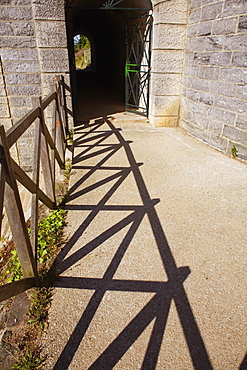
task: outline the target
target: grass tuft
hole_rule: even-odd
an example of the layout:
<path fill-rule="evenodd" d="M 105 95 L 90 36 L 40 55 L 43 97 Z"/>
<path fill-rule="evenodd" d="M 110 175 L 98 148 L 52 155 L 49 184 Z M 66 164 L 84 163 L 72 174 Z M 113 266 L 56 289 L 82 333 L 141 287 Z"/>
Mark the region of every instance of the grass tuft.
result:
<path fill-rule="evenodd" d="M 42 348 L 38 347 L 37 348 L 31 349 L 30 348 L 25 351 L 23 355 L 17 363 L 12 366 L 12 370 L 31 370 L 40 369 L 43 365 L 47 357 L 48 356 L 41 356 L 41 349 Z"/>

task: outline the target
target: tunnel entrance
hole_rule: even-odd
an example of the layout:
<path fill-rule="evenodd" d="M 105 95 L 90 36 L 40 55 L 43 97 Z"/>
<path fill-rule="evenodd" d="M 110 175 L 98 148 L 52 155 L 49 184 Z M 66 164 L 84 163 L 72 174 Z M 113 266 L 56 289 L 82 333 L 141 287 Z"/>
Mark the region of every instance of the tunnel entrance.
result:
<path fill-rule="evenodd" d="M 70 65 L 70 73 L 74 108 L 77 115 L 85 114 L 85 105 L 90 111 L 94 100 L 98 107 L 103 104 L 102 112 L 108 114 L 128 110 L 143 115 L 148 116 L 150 63 L 151 49 L 150 45 L 152 24 L 151 9 L 151 0 L 69 0 L 66 6 L 66 17 Z M 74 39 L 75 35 L 84 35 L 90 41 L 91 53 L 91 63 L 89 67 L 82 69 L 76 68 L 74 48 Z M 109 112 L 105 112 L 110 104 Z"/>

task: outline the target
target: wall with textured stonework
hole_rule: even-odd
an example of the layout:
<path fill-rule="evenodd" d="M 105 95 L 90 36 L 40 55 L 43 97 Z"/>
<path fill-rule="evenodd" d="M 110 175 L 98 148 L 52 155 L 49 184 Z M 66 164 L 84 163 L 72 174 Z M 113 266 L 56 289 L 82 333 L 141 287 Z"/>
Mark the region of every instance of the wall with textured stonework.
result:
<path fill-rule="evenodd" d="M 66 31 L 65 23 L 64 4 L 64 0 L 0 0 L 0 43 L 1 47 L 0 52 L 1 60 L 0 83 L 0 123 L 7 129 L 27 113 L 33 107 L 33 98 L 41 96 L 43 97 L 49 94 L 54 86 L 56 79 L 56 75 L 62 74 L 66 74 L 66 80 L 69 85 L 69 70 Z M 18 150 L 19 162 L 26 171 L 31 170 L 33 158 L 33 140 L 34 132 L 32 126 L 18 141 Z M 48 111 L 48 119 L 52 111 Z"/>
<path fill-rule="evenodd" d="M 36 34 L 36 40 L 39 53 L 41 80 L 41 84 L 44 94 L 47 95 L 50 91 L 51 85 L 54 84 L 55 76 L 59 74 L 69 73 L 68 53 L 67 46 L 66 27 L 65 23 L 64 4 L 64 0 L 32 0 L 33 15 L 34 19 Z"/>
<path fill-rule="evenodd" d="M 9 113 L 9 118 L 5 117 L 1 115 L 0 122 L 7 129 L 11 126 L 29 111 L 32 107 L 32 97 L 41 95 L 41 86 L 39 57 L 35 35 L 35 28 L 31 3 L 31 0 L 2 0 L 0 10 L 0 43 L 1 47 L 0 52 L 2 62 L 2 66 L 4 86 L 6 93 L 6 109 Z M 33 154 L 30 149 L 33 147 L 33 130 L 29 129 L 18 142 L 18 158 L 24 169 L 28 171 L 32 168 Z"/>
<path fill-rule="evenodd" d="M 213 147 L 230 154 L 233 145 L 237 148 L 239 157 L 247 158 L 247 27 L 247 2 L 243 0 L 234 1 L 230 0 L 222 1 L 198 0 L 191 0 L 188 24 L 181 106 L 181 117 L 180 124 L 185 130 Z"/>
<path fill-rule="evenodd" d="M 13 123 L 29 111 L 32 106 L 31 96 L 40 96 L 41 92 L 39 58 L 35 36 L 35 28 L 34 24 L 31 4 L 31 0 L 1 0 L 0 17 L 0 38 L 2 66 L 5 78 L 6 87 L 11 111 L 11 115 Z"/>
<path fill-rule="evenodd" d="M 35 26 L 37 47 L 38 48 L 39 56 L 41 80 L 42 94 L 44 96 L 48 95 L 54 87 L 57 75 L 64 75 L 67 84 L 69 85 L 69 64 L 67 44 L 66 25 L 65 21 L 64 0 L 32 0 L 33 17 Z M 52 107 L 46 110 L 47 125 L 51 122 L 52 112 Z M 69 93 L 67 97 L 67 102 L 71 109 L 71 99 Z"/>
<path fill-rule="evenodd" d="M 4 124 L 5 128 L 7 129 L 11 127 L 11 121 L 10 108 L 7 94 L 5 78 L 3 71 L 3 67 L 1 57 L 0 59 L 0 114 L 1 124 Z"/>
<path fill-rule="evenodd" d="M 185 46 L 186 39 L 187 17 L 188 4 L 186 0 L 171 0 L 167 1 L 153 0 L 153 15 L 154 19 L 153 30 L 152 61 L 150 100 L 150 112 L 149 116 L 151 123 L 155 126 L 177 126 L 178 122 L 180 102 L 180 96 Z"/>

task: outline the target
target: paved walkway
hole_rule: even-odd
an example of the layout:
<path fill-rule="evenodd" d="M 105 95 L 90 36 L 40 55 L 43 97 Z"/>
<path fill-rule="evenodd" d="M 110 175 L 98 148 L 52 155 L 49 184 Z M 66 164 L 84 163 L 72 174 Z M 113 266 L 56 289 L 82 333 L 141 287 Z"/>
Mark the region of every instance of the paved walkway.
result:
<path fill-rule="evenodd" d="M 247 338 L 246 334 L 247 278 L 246 228 L 247 216 L 247 170 L 246 165 L 217 152 L 175 128 L 153 128 L 145 120 L 126 114 L 116 113 L 107 118 L 93 118 L 90 122 L 76 127 L 75 146 L 70 193 L 67 205 L 68 215 L 67 242 L 57 259 L 60 271 L 50 312 L 50 326 L 43 342 L 48 358 L 46 369 L 120 369 L 169 369 L 178 370 L 199 369 L 246 369 Z"/>

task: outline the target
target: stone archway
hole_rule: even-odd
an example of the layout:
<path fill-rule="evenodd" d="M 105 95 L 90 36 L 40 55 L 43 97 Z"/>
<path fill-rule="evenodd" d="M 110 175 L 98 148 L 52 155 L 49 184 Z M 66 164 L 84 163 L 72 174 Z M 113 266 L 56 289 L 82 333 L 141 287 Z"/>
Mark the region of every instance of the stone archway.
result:
<path fill-rule="evenodd" d="M 127 56 L 126 43 L 127 37 L 126 32 L 128 20 L 143 16 L 152 6 L 150 0 L 134 1 L 126 0 L 96 1 L 77 0 L 67 2 L 66 11 L 66 17 L 69 43 L 70 65 L 70 70 L 72 83 L 73 95 L 76 96 L 76 92 L 79 88 L 80 82 L 75 78 L 75 74 L 82 75 L 75 70 L 71 47 L 71 38 L 75 33 L 82 32 L 85 34 L 90 34 L 92 40 L 94 40 L 94 71 L 97 76 L 97 80 L 109 85 L 113 85 L 117 92 L 122 93 L 123 99 L 125 98 L 126 84 L 125 74 L 126 68 L 126 60 Z"/>
<path fill-rule="evenodd" d="M 124 44 L 125 23 L 124 18 L 131 16 L 140 15 L 144 8 L 153 8 L 153 16 L 154 20 L 153 31 L 152 60 L 151 80 L 149 117 L 151 122 L 154 126 L 178 126 L 180 96 L 181 90 L 184 51 L 186 38 L 187 16 L 188 6 L 187 1 L 183 0 L 162 1 L 154 0 L 123 0 L 121 1 L 113 0 L 106 2 L 102 0 L 102 6 L 121 8 L 121 16 L 113 9 L 109 11 L 107 17 L 105 12 L 99 9 L 99 2 L 83 0 L 71 0 L 67 2 L 67 18 L 74 27 L 78 29 L 78 23 L 83 24 L 82 13 L 87 11 L 95 14 L 95 24 L 97 24 L 96 30 L 104 24 L 111 25 L 114 35 L 117 36 L 113 42 L 114 50 L 108 49 L 107 54 L 116 54 L 112 59 L 119 68 L 118 70 L 108 60 L 108 66 L 101 60 L 102 69 L 108 72 L 111 68 L 111 73 L 106 72 L 108 76 L 112 76 L 113 81 L 118 81 L 118 88 L 123 91 L 124 89 L 124 77 L 122 72 L 124 67 L 125 59 L 125 54 L 120 46 Z M 86 27 L 88 27 L 88 13 L 86 13 Z"/>

